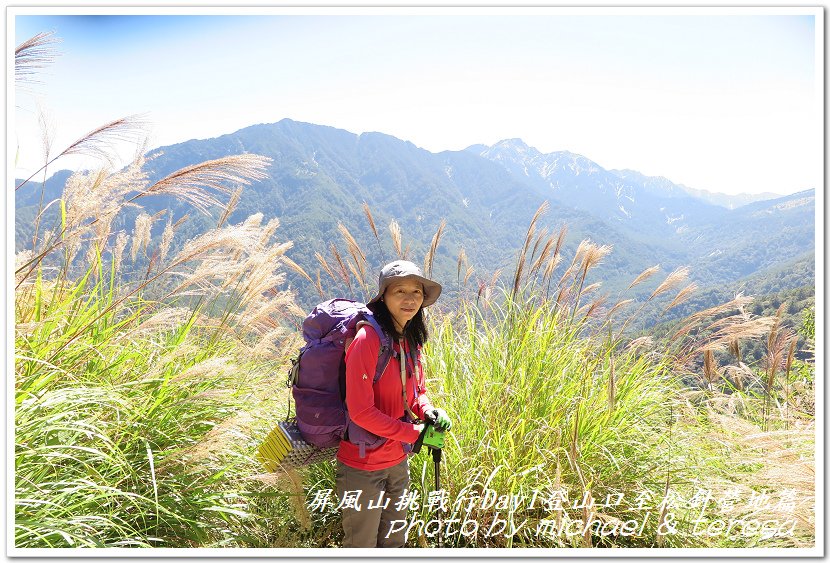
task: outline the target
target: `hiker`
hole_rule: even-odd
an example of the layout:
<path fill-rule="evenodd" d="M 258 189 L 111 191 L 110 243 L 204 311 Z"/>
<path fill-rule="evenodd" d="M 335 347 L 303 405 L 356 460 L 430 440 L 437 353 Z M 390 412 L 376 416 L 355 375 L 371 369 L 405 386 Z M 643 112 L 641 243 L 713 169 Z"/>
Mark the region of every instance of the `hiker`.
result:
<path fill-rule="evenodd" d="M 420 421 L 431 415 L 436 425 L 448 430 L 451 423 L 445 411 L 433 407 L 426 393 L 420 352 L 428 336 L 423 316 L 423 308 L 433 304 L 441 293 L 441 285 L 424 277 L 419 267 L 408 261 L 398 260 L 385 265 L 379 274 L 378 292 L 367 304 L 381 328 L 393 339 L 394 354 L 380 378 L 373 384 L 381 340 L 373 328 L 364 324 L 346 351 L 346 405 L 349 416 L 354 423 L 370 432 L 386 439 L 379 447 L 361 452 L 359 447 L 346 440 L 341 441 L 337 455 L 336 485 L 338 497 L 341 501 L 344 536 L 343 547 L 404 547 L 405 530 L 389 534 L 392 521 L 406 519 L 406 503 L 401 501 L 409 491 L 408 453 L 424 428 Z M 403 371 L 400 362 L 402 346 L 405 360 Z"/>

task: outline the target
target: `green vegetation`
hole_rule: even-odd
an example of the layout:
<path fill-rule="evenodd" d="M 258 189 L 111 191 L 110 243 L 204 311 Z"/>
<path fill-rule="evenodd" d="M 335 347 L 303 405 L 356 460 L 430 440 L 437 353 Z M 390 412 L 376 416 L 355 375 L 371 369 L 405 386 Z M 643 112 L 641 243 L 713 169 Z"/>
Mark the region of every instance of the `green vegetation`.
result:
<path fill-rule="evenodd" d="M 746 411 L 724 416 L 724 394 L 714 391 L 702 394 L 681 385 L 677 357 L 659 352 L 659 346 L 608 340 L 609 325 L 588 325 L 567 320 L 569 311 L 509 298 L 488 315 L 473 307 L 437 324 L 429 357 L 437 401 L 457 417 L 445 455 L 447 461 L 443 478 L 453 500 L 471 491 L 483 495 L 487 489 L 515 497 L 561 498 L 563 511 L 544 506 L 495 509 L 451 510 L 450 517 L 471 518 L 483 525 L 478 537 L 456 536 L 450 545 L 469 546 L 555 547 L 678 547 L 796 545 L 810 541 L 810 528 L 800 528 L 795 538 L 775 538 L 760 542 L 757 537 L 705 537 L 694 533 L 725 517 L 714 500 L 705 507 L 697 503 L 703 490 L 718 498 L 733 487 L 748 499 L 759 485 L 776 494 L 781 491 L 758 476 L 790 467 L 803 480 L 810 469 L 798 456 L 810 456 L 814 445 L 809 433 L 790 432 L 791 442 L 777 444 L 772 432 L 764 437 L 770 448 L 787 460 L 780 463 L 765 458 L 739 437 L 739 424 L 746 436 L 762 434 L 748 411 L 763 407 L 763 398 L 741 393 L 729 398 L 741 401 Z M 430 463 L 413 463 L 415 481 L 419 483 L 425 497 L 431 489 Z M 524 528 L 514 536 L 485 534 L 499 518 Z M 635 536 L 604 536 L 601 532 L 631 521 L 643 524 Z M 568 535 L 567 531 L 599 519 L 592 533 Z M 668 514 L 674 521 L 674 533 L 658 533 Z M 801 480 L 798 493 L 810 496 L 812 485 Z M 810 416 L 790 414 L 790 420 L 809 424 Z M 544 535 L 552 520 L 563 533 Z M 651 510 L 632 509 L 645 497 Z M 663 498 L 673 503 L 664 514 L 659 506 Z M 785 514 L 766 513 L 766 517 L 785 520 Z M 421 517 L 429 521 L 429 511 L 422 510 Z M 781 418 L 774 428 L 784 428 Z"/>
<path fill-rule="evenodd" d="M 243 448 L 252 446 L 255 427 L 269 424 L 272 405 L 262 393 L 262 379 L 270 374 L 268 358 L 281 356 L 276 347 L 294 342 L 278 321 L 295 313 L 292 294 L 282 291 L 284 254 L 291 244 L 271 242 L 277 223 L 261 224 L 261 216 L 253 216 L 241 225 L 226 225 L 227 214 L 213 220 L 213 228 L 170 253 L 169 243 L 177 227 L 170 221 L 159 244 L 148 251 L 149 230 L 154 218 L 139 210 L 132 235 L 116 230 L 125 210 L 136 212 L 137 203 L 157 194 L 177 197 L 208 214 L 229 184 L 244 184 L 261 177 L 268 160 L 251 154 L 205 162 L 148 184 L 141 159 L 122 171 L 99 170 L 71 175 L 59 199 L 40 201 L 30 246 L 17 254 L 15 273 L 15 546 L 20 547 L 122 547 L 223 545 L 246 532 L 238 525 L 252 490 L 252 464 Z M 138 124 L 126 118 L 106 125 L 81 138 L 55 157 L 85 151 L 93 153 L 112 139 L 133 133 Z M 50 38 L 44 34 L 18 48 L 18 62 L 29 48 L 40 54 Z M 141 276 L 124 275 L 124 264 L 146 263 Z M 60 211 L 52 228 L 43 223 L 48 209 Z M 238 452 L 226 447 L 231 440 L 243 446 Z"/>
<path fill-rule="evenodd" d="M 209 161 L 148 180 L 142 158 L 122 171 L 101 170 L 71 175 L 58 199 L 37 202 L 31 244 L 17 252 L 15 272 L 15 370 L 14 547 L 337 547 L 342 532 L 336 506 L 311 507 L 314 498 L 335 486 L 332 462 L 297 471 L 265 474 L 252 456 L 259 442 L 288 409 L 283 370 L 299 343 L 295 327 L 303 313 L 286 287 L 287 271 L 311 281 L 323 295 L 338 283 L 361 295 L 373 287 L 374 263 L 407 253 L 406 241 L 393 227 L 391 244 L 379 233 L 369 206 L 362 209 L 370 229 L 356 239 L 345 226 L 339 230 L 346 247 L 315 259 L 328 277 L 314 279 L 287 256 L 292 243 L 273 240 L 280 223 L 255 214 L 234 221 L 239 185 L 261 178 L 268 159 L 249 154 Z M 552 233 L 540 226 L 546 203 L 532 218 L 511 273 L 476 282 L 465 252 L 441 279 L 453 279 L 460 306 L 430 311 L 431 338 L 427 348 L 428 388 L 435 404 L 446 408 L 454 419 L 441 477 L 449 502 L 440 520 L 476 521 L 476 533 L 443 534 L 444 547 L 802 547 L 814 545 L 814 366 L 810 355 L 797 360 L 797 328 L 810 350 L 815 340 L 815 312 L 806 308 L 791 326 L 783 316 L 751 311 L 750 299 L 738 298 L 692 315 L 665 330 L 666 338 L 629 335 L 648 305 L 666 311 L 686 304 L 694 289 L 683 267 L 669 273 L 640 301 L 601 294 L 593 276 L 612 248 L 584 240 L 571 255 L 562 254 L 566 229 Z M 175 244 L 180 220 L 138 206 L 160 195 L 177 198 L 201 214 L 207 230 Z M 423 453 L 411 459 L 412 488 L 420 497 L 410 516 L 433 520 L 432 464 Z M 121 120 L 95 130 L 49 161 L 83 148 L 95 152 L 109 136 L 122 136 L 137 123 Z M 758 517 L 781 524 L 768 534 L 717 531 L 722 520 Z M 426 247 L 408 249 L 431 272 L 442 252 L 443 222 Z M 727 360 L 733 341 L 740 352 L 753 338 L 766 342 L 762 358 Z M 647 268 L 625 287 L 633 292 L 658 279 L 659 268 Z M 415 526 L 408 545 L 435 546 L 437 537 Z M 164 216 L 161 238 L 152 243 L 149 230 Z M 122 216 L 135 213 L 134 229 L 125 231 Z M 46 35 L 17 49 L 43 48 Z"/>
<path fill-rule="evenodd" d="M 267 177 L 253 183 L 243 191 L 228 221 L 237 223 L 254 214 L 263 212 L 265 222 L 278 216 L 284 238 L 295 242 L 291 258 L 314 277 L 318 253 L 333 261 L 330 248 L 339 223 L 348 226 L 361 247 L 375 249 L 376 241 L 369 231 L 355 227 L 363 223 L 361 204 L 366 201 L 375 212 L 376 227 L 384 233 L 395 219 L 413 256 L 423 256 L 437 227 L 446 220 L 446 231 L 435 259 L 435 273 L 446 279 L 452 279 L 455 259 L 462 247 L 476 269 L 475 278 L 487 281 L 498 270 L 509 271 L 528 218 L 545 199 L 554 204 L 539 226 L 555 232 L 564 224 L 569 229 L 561 254 L 570 260 L 581 241 L 588 238 L 600 245 L 613 245 L 614 251 L 593 274 L 606 290 L 621 291 L 629 279 L 655 263 L 669 271 L 684 265 L 693 267 L 693 280 L 702 288 L 694 304 L 703 309 L 729 299 L 738 291 L 753 296 L 810 284 L 815 274 L 804 268 L 787 268 L 769 289 L 743 287 L 748 278 L 787 265 L 787 261 L 814 254 L 814 198 L 798 194 L 729 211 L 683 197 L 683 221 L 669 225 L 660 207 L 678 205 L 679 199 L 666 199 L 656 190 L 636 194 L 638 212 L 624 221 L 613 193 L 601 179 L 618 182 L 607 174 L 574 176 L 566 169 L 559 169 L 562 190 L 551 190 L 549 177 L 535 182 L 521 172 L 512 175 L 503 165 L 467 151 L 433 154 L 383 134 L 356 135 L 329 127 L 283 120 L 278 123 L 256 125 L 213 139 L 193 140 L 152 151 L 149 176 L 152 181 L 204 160 L 222 158 L 244 150 L 274 159 Z M 211 225 L 186 202 L 160 196 L 142 201 L 148 215 L 165 214 L 150 229 L 155 244 L 160 240 L 167 219 L 179 224 L 176 245 L 209 229 Z M 18 248 L 32 238 L 33 217 L 37 215 L 40 192 L 30 183 L 16 192 Z M 321 298 L 311 282 L 293 271 L 287 277 L 301 307 L 309 309 Z M 369 258 L 369 271 L 374 271 L 395 253 L 384 238 L 382 250 Z M 56 181 L 46 181 L 46 202 L 59 196 L 67 175 L 59 170 Z M 120 229 L 132 230 L 137 214 L 125 209 Z M 326 290 L 349 296 L 351 289 L 330 279 Z M 646 310 L 642 321 L 651 324 L 665 320 Z M 456 300 L 455 287 L 450 287 L 444 297 Z"/>
<path fill-rule="evenodd" d="M 68 197 L 62 200 L 67 213 L 60 238 L 43 240 L 41 249 L 18 254 L 15 300 L 15 545 L 29 547 L 205 546 L 226 544 L 234 534 L 234 522 L 246 516 L 240 491 L 251 494 L 252 464 L 245 453 L 226 448 L 229 439 L 252 447 L 252 428 L 269 423 L 267 396 L 262 393 L 262 380 L 270 377 L 268 357 L 280 356 L 273 346 L 293 342 L 273 321 L 292 312 L 292 295 L 279 291 L 263 298 L 261 291 L 279 286 L 281 275 L 274 274 L 288 245 L 269 242 L 275 225 L 260 226 L 254 217 L 245 225 L 219 226 L 199 239 L 189 241 L 181 252 L 153 268 L 141 282 L 122 281 L 119 269 L 126 238 L 94 232 L 100 216 L 82 216 L 83 205 Z M 58 270 L 38 264 L 37 256 L 62 255 L 67 264 L 73 262 L 72 239 L 86 237 L 88 267 L 76 278 L 68 266 Z M 257 174 L 262 161 L 248 157 L 213 164 L 213 170 L 241 178 Z M 180 180 L 192 189 L 199 176 L 185 171 Z M 141 237 L 133 234 L 133 248 L 140 252 Z M 75 177 L 77 183 L 99 176 L 93 174 Z M 192 303 L 187 308 L 176 302 L 186 296 Z M 150 299 L 150 294 L 163 294 L 164 300 Z M 176 280 L 172 292 L 168 278 Z"/>
<path fill-rule="evenodd" d="M 430 395 L 456 420 L 446 445 L 441 480 L 449 501 L 445 512 L 436 513 L 429 501 L 434 481 L 428 455 L 411 460 L 412 480 L 419 499 L 413 509 L 415 525 L 410 533 L 410 545 L 436 546 L 435 518 L 455 525 L 444 529 L 443 545 L 461 547 L 718 547 L 803 546 L 812 544 L 813 458 L 812 414 L 796 405 L 813 397 L 810 385 L 793 390 L 790 367 L 765 374 L 769 386 L 734 388 L 728 369 L 698 366 L 695 359 L 730 343 L 765 336 L 778 343 L 773 353 L 783 365 L 792 365 L 792 334 L 773 318 L 743 314 L 749 300 L 740 298 L 687 318 L 662 340 L 650 336 L 632 340 L 626 330 L 650 304 L 665 310 L 677 306 L 691 295 L 687 269 L 676 270 L 657 283 L 645 304 L 626 299 L 607 304 L 589 276 L 611 250 L 585 241 L 571 260 L 563 262 L 556 243 L 561 232 L 534 246 L 542 206 L 532 221 L 509 288 L 480 286 L 459 309 L 435 310 L 431 316 L 432 337 L 427 347 Z M 734 521 L 762 517 L 786 527 L 788 534 L 715 533 L 727 516 Z M 338 538 L 337 511 L 332 506 L 311 516 L 325 538 Z M 315 466 L 306 500 L 333 486 L 333 467 Z M 632 291 L 657 275 L 658 268 L 649 268 L 628 285 Z M 790 493 L 801 500 L 792 515 L 779 500 Z M 763 498 L 776 499 L 769 507 L 752 507 L 747 500 Z M 608 531 L 632 525 L 637 522 L 637 534 L 614 534 Z M 593 530 L 576 534 L 581 522 L 593 522 Z M 742 500 L 724 508 L 728 495 Z M 459 260 L 459 281 L 465 264 Z"/>

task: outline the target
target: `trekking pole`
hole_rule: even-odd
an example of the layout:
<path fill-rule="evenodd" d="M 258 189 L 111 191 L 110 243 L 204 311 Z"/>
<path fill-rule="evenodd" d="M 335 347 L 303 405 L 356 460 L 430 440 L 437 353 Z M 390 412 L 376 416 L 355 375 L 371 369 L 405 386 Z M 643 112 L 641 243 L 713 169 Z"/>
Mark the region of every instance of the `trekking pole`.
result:
<path fill-rule="evenodd" d="M 442 456 L 442 448 L 432 448 L 432 455 L 434 462 L 435 486 L 435 491 L 441 491 L 440 482 L 440 464 Z M 438 510 L 439 514 L 438 543 L 438 547 L 441 547 L 442 522 L 441 517 L 442 508 L 439 504 Z"/>
<path fill-rule="evenodd" d="M 425 443 L 431 450 L 434 463 L 435 483 L 435 490 L 440 492 L 440 465 L 442 454 L 442 450 L 444 443 L 445 431 L 435 425 L 435 417 L 427 416 L 424 421 L 424 428 L 415 444 L 413 446 L 413 452 L 417 454 Z M 439 519 L 438 542 L 438 547 L 441 547 L 441 530 L 442 522 L 440 516 L 441 509 L 439 505 Z"/>

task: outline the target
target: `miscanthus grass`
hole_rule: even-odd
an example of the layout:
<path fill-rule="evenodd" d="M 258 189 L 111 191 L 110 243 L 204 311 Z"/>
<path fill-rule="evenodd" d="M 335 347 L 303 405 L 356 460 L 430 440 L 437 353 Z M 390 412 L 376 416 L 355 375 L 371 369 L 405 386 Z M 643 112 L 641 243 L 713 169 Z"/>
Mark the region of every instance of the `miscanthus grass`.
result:
<path fill-rule="evenodd" d="M 15 372 L 14 547 L 337 547 L 343 535 L 337 508 L 310 512 L 307 501 L 318 492 L 335 488 L 332 462 L 297 471 L 266 474 L 253 457 L 257 444 L 288 409 L 282 373 L 299 343 L 292 329 L 303 314 L 283 287 L 288 269 L 315 283 L 288 255 L 292 243 L 274 239 L 280 223 L 255 214 L 238 223 L 229 221 L 244 184 L 263 177 L 268 161 L 255 155 L 237 155 L 189 166 L 150 184 L 142 156 L 121 171 L 104 167 L 72 175 L 60 199 L 41 202 L 30 246 L 15 259 Z M 813 403 L 809 367 L 794 361 L 797 337 L 775 317 L 748 316 L 745 296 L 691 316 L 666 340 L 629 334 L 645 304 L 665 300 L 664 311 L 686 300 L 697 289 L 685 267 L 670 272 L 644 301 L 604 294 L 590 273 L 614 249 L 584 239 L 569 258 L 564 257 L 566 225 L 553 234 L 536 226 L 548 208 L 544 205 L 534 214 L 508 287 L 500 282 L 501 270 L 477 278 L 462 249 L 456 266 L 459 307 L 429 310 L 431 337 L 427 347 L 427 385 L 435 405 L 446 409 L 455 423 L 445 445 L 440 491 L 433 491 L 432 461 L 426 453 L 411 459 L 410 546 L 436 546 L 435 523 L 418 528 L 417 521 L 442 523 L 441 546 L 464 547 L 800 547 L 815 544 Z M 371 295 L 369 258 L 352 235 L 353 225 L 339 226 L 346 252 L 331 242 L 329 256 L 314 254 L 328 280 Z M 210 218 L 219 209 L 214 228 L 174 245 L 183 217 L 139 211 L 133 228 L 117 230 L 123 211 L 159 194 L 176 197 Z M 126 117 L 99 127 L 56 154 L 47 138 L 42 171 L 64 155 L 82 153 L 106 158 L 109 142 L 134 137 L 141 120 Z M 701 533 L 722 520 L 760 516 L 781 522 L 784 535 Z M 18 49 L 20 69 L 37 68 L 48 59 L 49 36 L 38 36 Z M 746 366 L 740 358 L 741 340 L 765 337 L 767 356 L 762 366 Z M 394 257 L 411 257 L 397 221 L 389 223 Z M 445 226 L 442 221 L 423 261 L 430 273 Z M 370 208 L 363 209 L 381 255 L 385 256 Z M 629 290 L 660 273 L 656 265 L 634 278 Z M 40 224 L 51 207 L 60 211 L 55 225 Z M 164 223 L 159 245 L 153 246 L 151 229 Z M 330 298 L 318 270 L 315 286 Z M 15 189 L 32 189 L 31 176 Z M 736 357 L 724 366 L 727 349 Z"/>
<path fill-rule="evenodd" d="M 189 242 L 153 278 L 173 282 L 156 287 L 151 282 L 118 282 L 115 255 L 106 261 L 100 256 L 79 278 L 38 266 L 31 277 L 20 279 L 15 298 L 15 498 L 14 545 L 18 548 L 45 547 L 206 547 L 239 544 L 257 528 L 257 537 L 268 536 L 267 526 L 254 509 L 260 494 L 284 503 L 288 493 L 275 493 L 258 476 L 261 470 L 251 457 L 258 434 L 269 428 L 282 397 L 273 393 L 274 370 L 296 342 L 283 325 L 296 314 L 291 295 L 275 290 L 285 244 L 268 241 L 273 230 L 255 220 L 222 228 Z M 211 273 L 224 272 L 221 284 Z M 165 300 L 148 298 L 163 293 Z"/>
<path fill-rule="evenodd" d="M 815 544 L 815 448 L 810 365 L 794 362 L 795 336 L 775 318 L 748 314 L 746 295 L 693 314 L 674 326 L 665 337 L 635 333 L 646 306 L 665 312 L 688 300 L 698 288 L 688 267 L 675 267 L 638 300 L 627 294 L 609 295 L 590 275 L 614 248 L 583 239 L 569 259 L 564 257 L 566 225 L 553 234 L 536 226 L 548 207 L 544 205 L 534 214 L 511 276 L 499 270 L 476 279 L 462 248 L 455 269 L 459 301 L 447 306 L 440 303 L 428 311 L 431 336 L 426 348 L 427 386 L 435 405 L 445 408 L 455 422 L 444 449 L 440 491 L 434 491 L 433 461 L 427 453 L 410 459 L 412 496 L 409 500 L 408 546 L 472 547 L 809 547 Z M 348 252 L 342 253 L 331 243 L 332 263 L 318 253 L 319 264 L 332 281 L 370 293 L 363 274 L 368 253 L 358 252 L 352 235 L 341 230 Z M 332 506 L 310 514 L 310 546 L 338 545 L 341 534 L 338 511 Z M 305 471 L 304 500 L 334 487 L 333 464 L 319 464 Z M 741 342 L 761 338 L 767 342 L 767 356 L 759 366 L 747 366 L 740 358 Z M 628 286 L 628 291 L 659 276 L 660 266 L 645 268 Z M 393 220 L 389 227 L 396 256 L 404 256 L 400 226 Z M 423 262 L 428 271 L 445 225 L 441 222 Z M 377 236 L 370 210 L 363 206 L 373 232 Z M 734 350 L 733 363 L 724 353 Z"/>
<path fill-rule="evenodd" d="M 30 276 L 22 266 L 15 295 L 15 498 L 14 547 L 205 547 L 235 544 L 259 525 L 267 536 L 266 526 L 250 510 L 266 484 L 256 478 L 261 469 L 250 457 L 260 430 L 268 428 L 281 398 L 272 393 L 273 374 L 281 356 L 297 345 L 284 325 L 297 314 L 292 295 L 279 290 L 285 243 L 269 241 L 276 225 L 262 225 L 257 216 L 240 224 L 226 226 L 185 243 L 180 251 L 143 281 L 121 281 L 118 270 L 126 237 L 92 241 L 100 244 L 92 264 L 76 278 L 68 268 L 35 265 Z M 25 251 L 18 262 L 29 262 L 34 253 Z M 287 495 L 263 491 L 278 501 Z"/>
<path fill-rule="evenodd" d="M 704 395 L 683 385 L 675 358 L 648 344 L 622 346 L 607 339 L 607 325 L 571 324 L 569 310 L 557 310 L 539 301 L 512 299 L 507 295 L 485 313 L 475 306 L 436 319 L 428 347 L 429 389 L 434 402 L 449 411 L 455 424 L 447 436 L 441 480 L 449 501 L 443 513 L 429 499 L 434 487 L 432 460 L 427 455 L 411 460 L 413 481 L 422 495 L 417 517 L 426 522 L 436 519 L 455 522 L 455 535 L 443 536 L 443 546 L 485 547 L 804 547 L 814 542 L 814 448 L 810 420 L 802 420 L 797 431 L 770 433 L 735 412 L 735 405 L 723 404 L 730 397 L 721 393 Z M 775 522 L 769 526 L 782 534 L 769 538 L 756 531 L 743 536 L 739 523 L 728 533 L 721 533 L 719 520 L 728 523 L 731 518 Z M 435 525 L 413 529 L 415 544 L 435 546 L 437 538 Z M 760 405 L 759 398 L 731 398 Z M 792 497 L 791 506 L 780 500 Z"/>
<path fill-rule="evenodd" d="M 551 235 L 536 226 L 547 207 L 542 205 L 532 219 L 508 287 L 499 282 L 501 270 L 468 286 L 474 272 L 461 248 L 455 269 L 460 303 L 429 308 L 430 338 L 426 347 L 427 387 L 434 404 L 447 410 L 454 423 L 445 443 L 440 479 L 442 490 L 435 492 L 433 460 L 427 452 L 410 459 L 411 493 L 407 523 L 409 546 L 586 548 L 599 547 L 805 547 L 815 543 L 814 443 L 811 418 L 776 405 L 776 374 L 790 376 L 791 334 L 775 330 L 775 318 L 749 316 L 744 307 L 751 299 L 742 296 L 686 318 L 667 338 L 632 333 L 646 305 L 666 311 L 685 301 L 697 289 L 686 266 L 667 273 L 642 300 L 602 293 L 600 284 L 590 279 L 594 268 L 614 249 L 586 240 L 580 242 L 570 260 L 562 257 L 566 227 Z M 757 370 L 740 363 L 725 366 L 714 354 L 745 339 L 765 337 L 774 357 Z M 310 513 L 311 546 L 337 546 L 342 536 L 338 510 L 331 506 Z M 333 464 L 319 464 L 304 471 L 304 501 L 335 487 Z M 332 244 L 333 265 L 317 257 L 330 279 L 347 283 L 353 262 L 367 258 L 351 248 L 345 261 Z M 633 278 L 629 290 L 660 274 L 660 266 L 652 266 Z M 736 370 L 755 380 L 738 390 L 729 383 Z M 401 256 L 400 229 L 392 221 L 392 245 Z M 428 269 L 443 228 L 441 223 L 424 263 Z"/>
<path fill-rule="evenodd" d="M 257 503 L 290 503 L 288 493 L 275 492 L 263 479 L 252 455 L 258 434 L 268 430 L 285 397 L 273 393 L 273 374 L 296 341 L 290 327 L 299 313 L 292 293 L 283 289 L 285 270 L 302 270 L 285 255 L 292 243 L 276 240 L 277 220 L 264 222 L 260 213 L 234 224 L 228 220 L 244 185 L 265 177 L 269 160 L 253 154 L 233 155 L 186 167 L 150 183 L 142 155 L 124 169 L 113 169 L 108 159 L 111 142 L 136 137 L 142 124 L 134 118 L 122 118 L 95 129 L 59 152 L 45 150 L 43 172 L 64 155 L 84 154 L 100 158 L 101 168 L 73 173 L 57 200 L 44 201 L 42 188 L 31 182 L 35 175 L 15 186 L 18 190 L 41 189 L 41 198 L 31 243 L 15 256 L 14 502 L 14 548 L 203 547 L 250 544 L 273 535 L 272 520 L 262 518 Z M 154 246 L 150 230 L 168 211 L 151 215 L 140 208 L 146 198 L 171 195 L 211 218 L 219 210 L 216 226 L 191 240 L 174 242 L 184 217 L 167 216 L 160 242 Z M 17 48 L 17 75 L 43 65 L 51 36 L 39 35 Z M 139 208 L 132 229 L 121 227 L 126 210 Z M 45 223 L 46 210 L 59 210 L 55 224 Z"/>
<path fill-rule="evenodd" d="M 605 522 L 630 519 L 624 511 L 636 491 L 656 496 L 666 469 L 672 466 L 665 434 L 674 385 L 667 366 L 635 351 L 609 351 L 601 340 L 583 336 L 569 321 L 567 312 L 532 306 L 509 296 L 492 307 L 487 315 L 474 306 L 465 309 L 458 319 L 447 317 L 437 324 L 427 351 L 434 401 L 453 413 L 454 427 L 448 436 L 443 477 L 454 501 L 464 497 L 506 496 L 515 504 L 496 510 L 492 500 L 450 503 L 450 516 L 474 520 L 481 526 L 478 535 L 450 538 L 451 544 L 463 546 L 582 546 L 588 543 L 583 533 L 567 535 L 554 532 L 573 519 L 583 519 L 583 508 Z M 604 539 L 599 544 L 647 545 L 655 540 L 656 513 L 637 515 L 646 519 L 645 537 Z M 619 502 L 621 492 L 631 497 L 617 506 L 599 507 L 604 501 Z M 501 519 L 508 522 L 506 531 L 499 533 Z M 425 462 L 421 470 L 426 472 L 431 464 Z M 426 491 L 431 481 L 425 478 Z"/>

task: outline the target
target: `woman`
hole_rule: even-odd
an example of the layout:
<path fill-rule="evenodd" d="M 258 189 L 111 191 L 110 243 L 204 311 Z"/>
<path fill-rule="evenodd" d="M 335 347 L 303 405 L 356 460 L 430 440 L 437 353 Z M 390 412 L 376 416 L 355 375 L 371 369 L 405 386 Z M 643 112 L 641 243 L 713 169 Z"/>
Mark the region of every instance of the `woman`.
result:
<path fill-rule="evenodd" d="M 405 495 L 408 491 L 409 475 L 407 458 L 410 447 L 418 438 L 424 426 L 418 422 L 430 415 L 441 428 L 448 429 L 451 425 L 445 410 L 433 408 L 425 390 L 420 351 L 428 336 L 423 317 L 423 308 L 433 304 L 441 293 L 441 285 L 424 277 L 420 269 L 411 262 L 399 260 L 384 266 L 379 276 L 379 291 L 367 305 L 384 331 L 392 337 L 394 353 L 382 376 L 373 384 L 381 339 L 371 326 L 363 325 L 346 351 L 346 404 L 351 420 L 360 427 L 386 439 L 380 446 L 364 452 L 363 458 L 358 446 L 345 440 L 341 441 L 337 456 L 336 485 L 342 511 L 344 534 L 343 547 L 403 547 L 405 540 L 405 530 L 399 525 L 392 527 L 392 522 L 406 519 Z M 402 348 L 405 360 L 403 370 L 400 361 Z"/>

